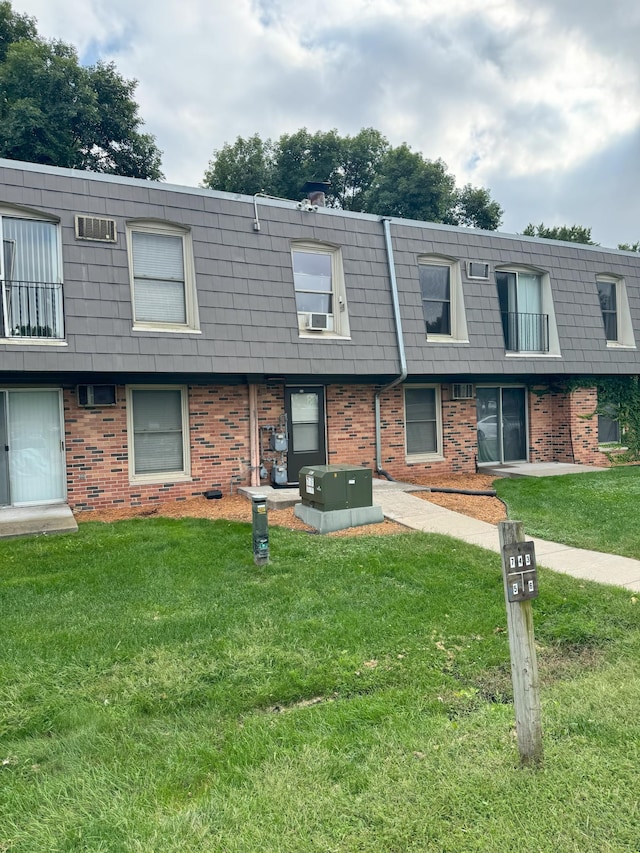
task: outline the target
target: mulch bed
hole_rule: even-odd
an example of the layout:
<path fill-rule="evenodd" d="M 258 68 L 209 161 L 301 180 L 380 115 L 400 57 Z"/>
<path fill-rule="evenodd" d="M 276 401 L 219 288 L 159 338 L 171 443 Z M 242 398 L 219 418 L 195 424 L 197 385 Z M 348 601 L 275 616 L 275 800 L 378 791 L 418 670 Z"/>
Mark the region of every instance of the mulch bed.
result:
<path fill-rule="evenodd" d="M 76 513 L 77 522 L 113 522 L 133 518 L 157 517 L 180 518 L 184 517 L 218 519 L 246 522 L 251 522 L 252 512 L 250 501 L 242 496 L 234 495 L 215 500 L 208 500 L 202 496 L 183 501 L 169 501 L 141 507 L 124 507 Z M 495 524 L 507 517 L 504 506 L 496 497 L 476 496 L 429 492 L 415 492 L 415 496 L 451 510 Z M 490 490 L 496 477 L 480 474 L 463 474 L 438 477 L 425 477 L 411 482 L 422 485 L 475 490 Z M 337 536 L 372 535 L 383 535 L 407 532 L 407 527 L 386 520 L 381 523 L 352 528 L 327 535 Z M 295 530 L 302 530 L 312 533 L 316 532 L 295 517 L 292 508 L 269 511 L 269 524 Z"/>

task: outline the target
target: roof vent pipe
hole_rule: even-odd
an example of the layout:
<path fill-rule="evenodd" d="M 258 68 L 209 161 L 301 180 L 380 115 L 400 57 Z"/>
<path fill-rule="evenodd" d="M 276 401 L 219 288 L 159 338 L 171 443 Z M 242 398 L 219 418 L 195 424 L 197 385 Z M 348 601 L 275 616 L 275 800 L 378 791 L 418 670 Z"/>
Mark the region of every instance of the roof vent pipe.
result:
<path fill-rule="evenodd" d="M 306 194 L 310 204 L 319 207 L 326 207 L 326 193 L 330 188 L 330 182 L 313 181 L 309 181 L 304 184 L 303 190 Z"/>
<path fill-rule="evenodd" d="M 391 382 L 377 391 L 374 398 L 375 408 L 376 471 L 389 480 L 394 480 L 382 467 L 381 429 L 380 398 L 381 394 L 403 382 L 407 376 L 407 366 L 401 320 L 397 281 L 396 277 L 389 218 L 382 218 L 382 222 L 384 231 L 385 243 L 391 286 L 393 307 L 401 372 L 399 376 Z"/>

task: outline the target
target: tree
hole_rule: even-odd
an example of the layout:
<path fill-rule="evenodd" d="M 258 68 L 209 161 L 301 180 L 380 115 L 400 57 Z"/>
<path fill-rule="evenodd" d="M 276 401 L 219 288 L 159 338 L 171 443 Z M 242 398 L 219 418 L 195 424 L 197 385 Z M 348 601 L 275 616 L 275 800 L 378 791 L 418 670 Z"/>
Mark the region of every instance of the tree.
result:
<path fill-rule="evenodd" d="M 621 250 L 633 252 L 640 252 L 640 241 L 637 241 L 631 244 L 625 243 L 618 244 L 617 249 Z"/>
<path fill-rule="evenodd" d="M 580 243 L 591 245 L 599 245 L 591 240 L 591 228 L 576 225 L 568 226 L 564 225 L 560 226 L 548 227 L 541 223 L 537 227 L 530 223 L 526 227 L 522 233 L 523 235 L 563 241 Z"/>
<path fill-rule="evenodd" d="M 408 145 L 404 144 L 389 151 L 382 160 L 379 171 L 366 195 L 365 210 L 384 216 L 392 216 L 453 224 L 456 199 L 455 178 L 447 172 L 446 166 L 441 160 L 433 161 L 425 160 L 420 153 L 411 151 Z"/>
<path fill-rule="evenodd" d="M 364 128 L 354 136 L 340 136 L 336 130 L 312 133 L 303 128 L 294 133 L 282 135 L 275 143 L 263 141 L 257 133 L 246 141 L 243 137 L 215 152 L 204 177 L 204 185 L 214 189 L 251 194 L 263 190 L 271 195 L 295 199 L 300 198 L 305 182 L 315 180 L 328 180 L 327 204 L 341 209 L 464 225 L 495 230 L 500 224 L 502 212 L 500 205 L 492 200 L 488 190 L 467 185 L 461 190 L 456 189 L 455 180 L 442 160 L 430 161 L 404 144 L 393 149 L 386 138 L 374 128 Z"/>
<path fill-rule="evenodd" d="M 238 137 L 233 144 L 225 143 L 221 149 L 216 150 L 203 179 L 203 186 L 224 191 L 251 195 L 271 188 L 273 184 L 272 177 L 273 166 L 272 153 L 273 146 L 270 139 L 263 141 L 257 133 L 248 138 Z"/>
<path fill-rule="evenodd" d="M 141 178 L 162 179 L 160 156 L 153 137 L 141 132 L 142 122 L 133 96 L 137 83 L 123 78 L 112 63 L 99 63 L 89 67 L 80 66 L 75 48 L 61 41 L 46 41 L 38 36 L 34 19 L 13 13 L 10 2 L 0 2 L 0 156 L 65 167 L 86 169 Z"/>

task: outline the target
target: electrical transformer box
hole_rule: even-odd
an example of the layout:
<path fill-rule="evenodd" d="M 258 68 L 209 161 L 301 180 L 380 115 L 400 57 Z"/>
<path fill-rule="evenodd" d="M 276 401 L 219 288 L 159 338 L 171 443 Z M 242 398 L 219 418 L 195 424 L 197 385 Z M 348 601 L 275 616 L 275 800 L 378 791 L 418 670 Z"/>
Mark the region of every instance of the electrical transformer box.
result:
<path fill-rule="evenodd" d="M 319 466 L 307 466 L 300 469 L 299 484 L 302 503 L 323 511 L 329 511 L 372 506 L 372 472 L 369 468 L 356 467 L 345 464 L 335 464 Z"/>

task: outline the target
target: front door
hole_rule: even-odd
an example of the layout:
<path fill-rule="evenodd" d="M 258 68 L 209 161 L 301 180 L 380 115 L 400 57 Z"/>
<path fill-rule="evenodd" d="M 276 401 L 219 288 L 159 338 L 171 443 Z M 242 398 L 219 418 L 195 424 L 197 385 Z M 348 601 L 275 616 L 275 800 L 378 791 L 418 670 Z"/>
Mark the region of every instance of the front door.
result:
<path fill-rule="evenodd" d="M 65 500 L 65 466 L 61 416 L 61 392 L 56 389 L 47 390 L 21 390 L 0 392 L 0 504 L 17 506 L 56 503 Z"/>
<path fill-rule="evenodd" d="M 515 387 L 477 387 L 476 393 L 477 405 L 478 464 L 501 463 L 527 460 L 526 401 L 526 389 Z"/>
<path fill-rule="evenodd" d="M 326 465 L 325 411 L 323 386 L 288 386 L 285 390 L 285 407 L 287 416 L 289 437 L 288 458 L 288 482 L 299 482 L 299 470 L 305 466 Z"/>

